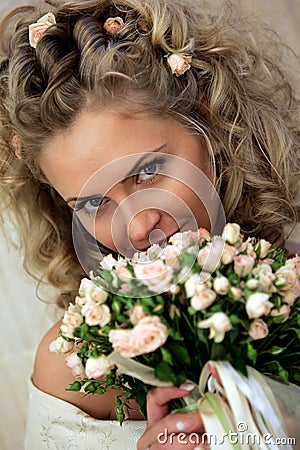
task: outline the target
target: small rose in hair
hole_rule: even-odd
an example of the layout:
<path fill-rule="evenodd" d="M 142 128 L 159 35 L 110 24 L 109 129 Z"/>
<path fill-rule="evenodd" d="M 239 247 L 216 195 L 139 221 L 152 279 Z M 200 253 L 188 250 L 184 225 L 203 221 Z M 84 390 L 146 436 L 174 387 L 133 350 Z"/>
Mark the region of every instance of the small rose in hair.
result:
<path fill-rule="evenodd" d="M 120 17 L 115 17 L 111 18 L 108 18 L 104 24 L 104 28 L 107 33 L 113 35 L 118 33 L 120 29 L 124 26 L 124 22 L 122 18 Z"/>
<path fill-rule="evenodd" d="M 185 73 L 191 66 L 190 64 L 192 60 L 192 56 L 186 56 L 174 53 L 169 56 L 168 55 L 167 61 L 169 66 L 170 66 L 172 73 L 176 75 L 177 77 Z"/>
<path fill-rule="evenodd" d="M 30 45 L 34 48 L 36 48 L 38 42 L 44 33 L 48 28 L 56 23 L 56 20 L 54 14 L 50 12 L 48 12 L 48 13 L 41 17 L 37 22 L 30 25 L 29 26 L 29 41 Z"/>

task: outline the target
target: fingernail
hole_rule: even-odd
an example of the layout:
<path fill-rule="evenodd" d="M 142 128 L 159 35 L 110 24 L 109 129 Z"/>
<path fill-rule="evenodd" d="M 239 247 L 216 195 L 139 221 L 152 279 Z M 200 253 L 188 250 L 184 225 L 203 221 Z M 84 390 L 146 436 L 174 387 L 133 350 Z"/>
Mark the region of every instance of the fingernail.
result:
<path fill-rule="evenodd" d="M 176 425 L 177 430 L 182 431 L 192 426 L 193 425 L 195 425 L 195 420 L 192 418 L 187 418 L 185 419 L 177 422 Z"/>
<path fill-rule="evenodd" d="M 181 384 L 179 388 L 184 390 L 191 391 L 197 386 L 195 384 L 186 382 L 187 383 L 183 383 L 182 386 Z"/>

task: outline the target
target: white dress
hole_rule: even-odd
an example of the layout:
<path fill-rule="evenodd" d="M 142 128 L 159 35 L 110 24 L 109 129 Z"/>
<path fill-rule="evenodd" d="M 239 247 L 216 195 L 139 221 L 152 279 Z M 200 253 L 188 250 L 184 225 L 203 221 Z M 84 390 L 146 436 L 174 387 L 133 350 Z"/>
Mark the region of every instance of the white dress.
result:
<path fill-rule="evenodd" d="M 36 388 L 30 379 L 29 384 L 29 402 L 28 417 L 25 441 L 25 450 L 44 450 L 42 449 L 60 450 L 135 450 L 137 442 L 144 431 L 146 426 L 146 421 L 136 421 L 132 420 L 124 421 L 122 427 L 117 420 L 99 420 L 91 417 L 86 413 L 71 404 L 50 395 Z"/>

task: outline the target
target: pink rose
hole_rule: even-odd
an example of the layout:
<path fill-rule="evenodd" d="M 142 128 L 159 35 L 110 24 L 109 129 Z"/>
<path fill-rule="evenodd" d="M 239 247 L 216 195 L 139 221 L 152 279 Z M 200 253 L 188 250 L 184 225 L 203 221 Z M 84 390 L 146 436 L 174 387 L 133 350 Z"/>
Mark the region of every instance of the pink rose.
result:
<path fill-rule="evenodd" d="M 289 305 L 287 304 L 282 304 L 279 309 L 279 311 L 277 308 L 273 308 L 271 312 L 271 316 L 277 316 L 282 315 L 282 322 L 285 322 L 288 318 L 290 314 L 291 309 Z"/>
<path fill-rule="evenodd" d="M 132 312 L 130 315 L 130 319 L 131 323 L 135 325 L 136 324 L 142 319 L 146 317 L 147 315 L 144 311 L 142 306 L 140 305 L 135 305 Z"/>
<path fill-rule="evenodd" d="M 261 319 L 254 319 L 251 323 L 248 332 L 251 338 L 255 340 L 265 338 L 268 334 L 269 331 L 266 323 Z"/>
<path fill-rule="evenodd" d="M 91 326 L 98 325 L 102 328 L 109 323 L 111 319 L 111 315 L 110 310 L 108 306 L 104 304 L 102 304 L 94 307 L 88 310 L 85 316 L 85 320 L 87 324 Z"/>
<path fill-rule="evenodd" d="M 192 60 L 192 57 L 188 56 L 186 56 L 174 53 L 170 55 L 167 59 L 168 65 L 170 66 L 172 73 L 176 75 L 177 77 L 185 73 L 191 66 L 190 64 Z"/>
<path fill-rule="evenodd" d="M 35 49 L 39 40 L 47 29 L 51 26 L 55 24 L 56 22 L 55 16 L 50 12 L 41 17 L 36 23 L 29 25 L 29 41 L 30 45 Z"/>
<path fill-rule="evenodd" d="M 283 295 L 283 298 L 284 302 L 290 305 L 293 305 L 296 299 L 300 297 L 300 281 L 298 281 L 294 289 L 286 290 L 280 292 L 281 295 Z"/>
<path fill-rule="evenodd" d="M 67 311 L 65 313 L 62 321 L 61 330 L 63 335 L 70 338 L 74 338 L 74 329 L 80 326 L 83 322 L 83 317 L 80 311 L 80 308 L 76 305 L 70 304 Z"/>
<path fill-rule="evenodd" d="M 248 274 L 252 271 L 254 264 L 254 259 L 252 256 L 244 255 L 239 255 L 234 258 L 234 272 L 238 275 L 244 276 Z"/>
<path fill-rule="evenodd" d="M 290 262 L 291 260 L 286 263 L 286 265 L 281 267 L 275 272 L 275 276 L 279 279 L 275 281 L 276 288 L 277 287 L 283 290 L 291 290 L 295 289 L 299 280 L 299 276 L 297 272 L 296 267 L 292 264 Z"/>
<path fill-rule="evenodd" d="M 204 228 L 199 228 L 198 232 L 199 236 L 200 242 L 205 241 L 203 240 L 209 241 L 211 240 L 211 236 L 208 230 Z"/>
<path fill-rule="evenodd" d="M 89 378 L 98 379 L 102 377 L 107 374 L 113 369 L 114 365 L 109 359 L 109 358 L 104 355 L 102 355 L 96 358 L 92 358 L 92 357 L 87 359 L 85 369 L 86 376 Z"/>
<path fill-rule="evenodd" d="M 173 272 L 170 267 L 165 265 L 163 261 L 157 260 L 152 262 L 144 264 L 138 264 L 134 267 L 134 271 L 137 278 L 141 280 L 152 292 L 159 293 L 169 290 L 172 284 L 172 280 Z"/>
<path fill-rule="evenodd" d="M 124 330 L 118 329 L 116 330 L 111 330 L 109 333 L 109 341 L 111 342 L 114 349 L 116 351 L 122 356 L 127 358 L 131 358 L 138 355 L 139 351 L 136 349 L 132 347 L 132 331 L 134 330 Z"/>
<path fill-rule="evenodd" d="M 133 329 L 131 343 L 132 341 L 133 348 L 138 349 L 139 354 L 145 354 L 154 351 L 165 343 L 168 337 L 168 331 L 167 327 L 163 324 L 158 316 L 148 316 L 145 318 L 141 319 L 138 323 Z"/>
<path fill-rule="evenodd" d="M 243 293 L 243 291 L 239 288 L 233 287 L 233 285 L 230 289 L 230 291 L 234 299 L 234 300 L 238 300 L 242 297 Z"/>

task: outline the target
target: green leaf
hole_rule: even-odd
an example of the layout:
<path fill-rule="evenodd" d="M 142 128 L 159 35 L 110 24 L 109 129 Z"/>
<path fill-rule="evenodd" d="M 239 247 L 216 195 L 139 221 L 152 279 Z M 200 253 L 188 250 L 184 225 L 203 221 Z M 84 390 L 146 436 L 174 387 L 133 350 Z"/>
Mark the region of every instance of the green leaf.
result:
<path fill-rule="evenodd" d="M 168 350 L 163 347 L 161 347 L 161 351 L 163 360 L 164 361 L 169 364 L 172 365 L 173 365 L 173 359 L 171 354 Z"/>
<path fill-rule="evenodd" d="M 87 332 L 88 334 L 89 328 L 88 324 L 84 323 L 81 326 L 81 338 L 84 339 L 85 339 Z"/>
<path fill-rule="evenodd" d="M 86 391 L 84 392 L 94 393 L 97 389 L 97 387 L 93 384 L 95 383 L 91 382 L 90 383 L 86 385 L 84 389 Z"/>
<path fill-rule="evenodd" d="M 249 341 L 247 344 L 247 355 L 248 357 L 253 363 L 255 366 L 257 359 L 257 351 L 252 345 Z"/>
<path fill-rule="evenodd" d="M 188 313 L 192 316 L 196 314 L 196 311 L 193 307 L 189 306 L 188 309 Z"/>
<path fill-rule="evenodd" d="M 114 313 L 118 314 L 116 315 L 120 314 L 122 307 L 121 309 L 121 305 L 119 301 L 115 299 L 114 299 L 112 303 L 111 307 Z"/>
<path fill-rule="evenodd" d="M 239 324 L 240 322 L 240 318 L 235 314 L 233 314 L 229 316 L 230 322 L 234 325 Z"/>
<path fill-rule="evenodd" d="M 76 381 L 72 383 L 69 387 L 69 388 L 66 389 L 69 391 L 80 391 L 81 387 L 82 387 L 82 383 L 78 382 L 80 381 Z"/>
<path fill-rule="evenodd" d="M 190 360 L 190 356 L 188 350 L 184 347 L 176 343 L 171 343 L 169 346 L 170 349 L 174 357 L 180 365 L 190 365 L 191 361 Z"/>
<path fill-rule="evenodd" d="M 273 355 L 277 355 L 283 352 L 284 350 L 284 348 L 277 346 L 273 346 L 273 348 L 272 346 L 268 352 L 269 353 Z"/>
<path fill-rule="evenodd" d="M 162 362 L 158 364 L 155 369 L 155 376 L 159 379 L 163 381 L 169 381 L 172 379 L 172 375 L 173 373 L 172 369 L 167 363 L 163 362 Z"/>
<path fill-rule="evenodd" d="M 113 279 L 113 277 L 109 271 L 105 269 L 102 269 L 100 272 L 100 274 L 101 278 L 107 282 L 107 283 L 111 283 L 111 282 Z"/>
<path fill-rule="evenodd" d="M 226 359 L 226 354 L 227 352 L 225 348 L 222 343 L 217 343 L 213 342 L 212 344 L 211 351 L 211 357 L 209 357 L 213 360 L 222 360 L 223 358 Z"/>
<path fill-rule="evenodd" d="M 115 409 L 116 417 L 120 424 L 122 424 L 125 418 L 124 409 L 124 405 L 120 398 L 120 396 L 123 394 L 118 394 L 116 397 L 115 405 Z"/>
<path fill-rule="evenodd" d="M 288 383 L 288 381 L 289 375 L 287 370 L 285 370 L 278 362 L 278 373 L 280 377 L 284 382 Z"/>

